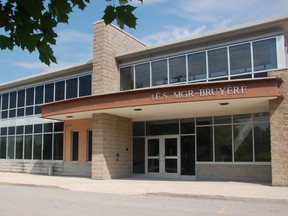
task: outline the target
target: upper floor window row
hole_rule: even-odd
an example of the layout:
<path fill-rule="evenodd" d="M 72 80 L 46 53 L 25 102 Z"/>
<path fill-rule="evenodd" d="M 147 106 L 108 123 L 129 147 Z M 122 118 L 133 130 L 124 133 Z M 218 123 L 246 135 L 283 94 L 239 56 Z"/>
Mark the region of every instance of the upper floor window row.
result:
<path fill-rule="evenodd" d="M 125 90 L 143 88 L 176 83 L 199 82 L 205 82 L 219 80 L 225 80 L 249 78 L 263 77 L 267 76 L 267 70 L 274 69 L 279 67 L 277 60 L 277 37 L 282 37 L 280 36 L 228 46 L 208 50 L 204 50 L 199 52 L 172 57 L 129 66 L 121 68 L 120 69 L 121 90 Z"/>
<path fill-rule="evenodd" d="M 41 85 L 37 85 L 23 89 L 16 90 L 0 94 L 0 104 L 1 118 L 3 119 L 17 117 L 32 115 L 41 113 L 40 106 L 41 104 L 68 99 L 91 95 L 92 87 L 92 75 L 90 74 L 54 82 Z"/>

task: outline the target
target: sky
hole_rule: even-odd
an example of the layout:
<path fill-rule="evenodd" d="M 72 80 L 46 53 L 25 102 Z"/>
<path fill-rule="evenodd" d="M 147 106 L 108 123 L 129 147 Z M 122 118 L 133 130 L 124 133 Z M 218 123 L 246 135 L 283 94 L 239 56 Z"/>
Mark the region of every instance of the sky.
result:
<path fill-rule="evenodd" d="M 137 7 L 134 14 L 138 17 L 136 29 L 125 28 L 124 30 L 141 41 L 148 45 L 153 45 L 160 44 L 183 38 L 197 35 L 215 30 L 219 30 L 230 27 L 283 15 L 288 15 L 288 5 L 287 0 L 197 0 L 143 0 L 143 5 L 137 0 L 133 0 L 132 4 Z M 59 64 L 52 64 L 50 67 L 40 62 L 39 57 L 37 52 L 33 53 L 16 48 L 12 51 L 8 50 L 0 50 L 0 83 L 4 83 L 34 75 L 41 73 L 49 72 L 87 62 L 92 59 L 93 55 L 92 51 L 93 45 L 93 23 L 100 20 L 103 15 L 103 11 L 108 3 L 104 0 L 91 0 L 91 4 L 83 11 L 77 9 L 71 14 L 68 25 L 61 24 L 56 30 L 58 35 L 57 44 L 52 48 Z"/>

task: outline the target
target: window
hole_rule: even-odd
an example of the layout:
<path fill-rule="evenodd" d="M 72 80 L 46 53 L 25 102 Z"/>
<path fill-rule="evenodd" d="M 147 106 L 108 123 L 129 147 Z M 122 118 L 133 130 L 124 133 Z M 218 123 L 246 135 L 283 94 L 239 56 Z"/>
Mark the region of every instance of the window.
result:
<path fill-rule="evenodd" d="M 161 121 L 152 121 L 146 122 L 146 135 L 166 135 L 179 134 L 179 121 L 177 120 L 165 120 Z"/>
<path fill-rule="evenodd" d="M 7 154 L 8 152 L 7 157 L 9 159 L 14 159 L 14 155 L 15 143 L 15 137 L 13 136 L 8 136 L 8 150 Z"/>
<path fill-rule="evenodd" d="M 18 92 L 17 103 L 17 107 L 23 107 L 25 104 L 25 90 L 19 90 Z"/>
<path fill-rule="evenodd" d="M 254 71 L 266 70 L 270 69 L 277 68 L 277 64 L 276 45 L 276 40 L 275 38 L 271 38 L 271 39 L 260 41 L 254 42 L 253 45 L 253 49 L 254 67 Z"/>
<path fill-rule="evenodd" d="M 44 87 L 45 86 L 37 86 L 35 89 L 35 104 L 41 104 L 43 103 Z"/>
<path fill-rule="evenodd" d="M 133 125 L 133 135 L 136 136 L 145 136 L 145 122 L 134 122 Z"/>
<path fill-rule="evenodd" d="M 206 67 L 206 52 L 202 52 L 200 53 L 199 53 L 188 55 L 188 73 L 189 81 L 205 79 L 207 78 Z"/>
<path fill-rule="evenodd" d="M 133 72 L 133 67 L 128 67 L 124 68 L 121 68 L 120 71 L 120 82 L 121 90 L 127 90 L 132 89 L 134 88 L 133 81 L 134 83 Z"/>
<path fill-rule="evenodd" d="M 231 162 L 232 160 L 232 126 L 230 125 L 217 125 L 214 127 L 214 131 L 215 137 L 214 136 L 215 148 L 215 161 L 219 162 L 223 162 L 226 161 Z"/>
<path fill-rule="evenodd" d="M 56 82 L 55 85 L 55 101 L 62 100 L 64 99 L 65 95 L 65 81 L 59 81 L 61 82 Z"/>
<path fill-rule="evenodd" d="M 167 61 L 166 59 L 164 60 L 152 62 L 151 67 L 152 65 L 152 86 L 156 86 L 166 84 L 168 83 L 168 76 L 167 65 Z"/>
<path fill-rule="evenodd" d="M 88 155 L 87 159 L 88 161 L 92 161 L 92 130 L 89 130 L 88 133 Z"/>
<path fill-rule="evenodd" d="M 136 88 L 140 88 L 149 87 L 150 85 L 150 64 L 148 63 L 144 63 L 146 64 L 136 65 L 135 68 L 135 76 Z"/>
<path fill-rule="evenodd" d="M 78 154 L 79 138 L 79 132 L 74 131 L 73 133 L 72 131 L 72 144 L 71 142 L 72 146 L 72 161 L 78 161 Z"/>
<path fill-rule="evenodd" d="M 32 135 L 26 135 L 25 138 L 25 145 L 24 149 L 25 149 L 24 155 L 24 159 L 32 159 Z"/>
<path fill-rule="evenodd" d="M 63 133 L 56 133 L 58 134 L 54 134 L 54 148 L 53 159 L 56 160 L 63 160 Z"/>
<path fill-rule="evenodd" d="M 2 110 L 4 110 L 8 109 L 8 99 L 9 95 L 10 94 L 6 93 L 2 95 Z"/>
<path fill-rule="evenodd" d="M 79 95 L 80 97 L 83 96 L 91 95 L 92 77 L 91 75 L 87 75 L 85 76 L 79 77 Z"/>
<path fill-rule="evenodd" d="M 12 108 L 16 108 L 16 92 L 10 92 L 10 102 L 9 100 L 10 106 L 9 105 L 10 109 Z"/>
<path fill-rule="evenodd" d="M 181 134 L 194 134 L 195 132 L 195 126 L 194 119 L 182 119 L 180 120 L 181 128 Z"/>
<path fill-rule="evenodd" d="M 230 61 L 230 73 L 231 75 L 244 73 L 253 71 L 252 70 L 251 61 L 251 52 L 250 43 L 245 44 L 233 46 L 232 45 L 229 49 Z"/>
<path fill-rule="evenodd" d="M 1 134 L 0 141 L 0 159 L 6 159 L 6 143 L 7 139 L 6 135 L 4 138 Z"/>
<path fill-rule="evenodd" d="M 145 138 L 134 138 L 133 141 L 133 173 L 136 174 L 144 174 L 145 172 Z"/>
<path fill-rule="evenodd" d="M 197 131 L 196 129 L 197 135 L 197 161 L 213 161 L 213 127 L 211 126 L 200 126 L 202 127 L 197 127 Z"/>
<path fill-rule="evenodd" d="M 208 51 L 208 58 L 209 78 L 219 77 L 220 76 L 224 76 L 228 75 L 228 65 L 227 52 L 227 48 L 223 48 L 219 49 Z"/>
<path fill-rule="evenodd" d="M 26 90 L 26 106 L 34 105 L 34 88 L 29 88 L 27 89 Z"/>
<path fill-rule="evenodd" d="M 42 134 L 40 135 L 34 135 L 34 139 L 33 152 L 33 159 L 36 160 L 41 160 L 42 156 L 41 153 L 42 155 Z"/>
<path fill-rule="evenodd" d="M 66 81 L 66 99 L 75 98 L 77 97 L 78 89 L 78 78 L 72 78 L 74 79 L 70 79 Z"/>
<path fill-rule="evenodd" d="M 21 136 L 16 136 L 16 159 L 23 159 L 23 135 L 19 135 Z"/>
<path fill-rule="evenodd" d="M 52 160 L 52 134 L 44 134 L 43 149 L 43 160 Z"/>
<path fill-rule="evenodd" d="M 54 100 L 54 83 L 50 83 L 52 84 L 46 84 L 45 87 L 45 103 L 53 102 Z"/>
<path fill-rule="evenodd" d="M 181 136 L 181 175 L 190 175 L 194 176 L 195 174 L 195 136 Z"/>
<path fill-rule="evenodd" d="M 182 56 L 180 57 L 170 58 L 169 61 L 169 67 L 170 79 L 170 83 L 185 82 L 186 82 L 186 56 Z"/>

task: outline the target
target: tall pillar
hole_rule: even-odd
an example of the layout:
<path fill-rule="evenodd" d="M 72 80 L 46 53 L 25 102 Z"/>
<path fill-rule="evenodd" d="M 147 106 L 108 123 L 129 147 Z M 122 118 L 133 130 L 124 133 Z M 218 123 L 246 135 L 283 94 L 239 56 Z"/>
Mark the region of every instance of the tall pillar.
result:
<path fill-rule="evenodd" d="M 277 99 L 269 101 L 270 117 L 271 144 L 271 151 L 272 173 L 272 186 L 288 186 L 288 70 L 284 70 L 282 71 L 277 71 L 269 72 L 269 76 L 274 77 L 278 77 L 282 78 L 283 82 L 280 87 L 280 94 L 285 98 L 281 99 Z"/>
<path fill-rule="evenodd" d="M 92 125 L 93 129 L 92 162 L 92 179 L 111 179 L 118 178 L 131 177 L 132 173 L 132 120 L 127 118 L 106 114 L 93 114 L 93 121 Z"/>

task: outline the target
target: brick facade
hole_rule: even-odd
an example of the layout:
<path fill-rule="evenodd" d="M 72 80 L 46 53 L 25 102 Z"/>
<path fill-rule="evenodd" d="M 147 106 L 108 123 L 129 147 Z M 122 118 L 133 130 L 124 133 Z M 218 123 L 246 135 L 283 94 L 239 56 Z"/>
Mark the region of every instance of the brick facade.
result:
<path fill-rule="evenodd" d="M 272 185 L 277 186 L 288 186 L 288 70 L 284 70 L 278 71 L 269 72 L 269 76 L 274 77 L 278 77 L 282 78 L 283 82 L 280 87 L 280 93 L 283 97 L 283 99 L 278 99 L 270 101 L 269 106 L 270 111 L 271 143 L 272 172 Z"/>
<path fill-rule="evenodd" d="M 131 119 L 111 115 L 107 114 L 93 114 L 93 132 L 92 173 L 92 179 L 109 179 L 116 178 L 131 177 L 132 171 L 132 131 L 132 123 Z"/>
<path fill-rule="evenodd" d="M 107 27 L 103 21 L 94 24 L 94 37 L 93 60 L 93 85 L 92 94 L 96 95 L 105 93 L 116 92 L 120 90 L 120 77 L 118 69 L 116 60 L 115 59 L 115 55 L 121 52 L 126 52 L 138 48 L 145 47 L 143 44 L 123 31 L 116 27 L 112 25 L 107 25 Z"/>

